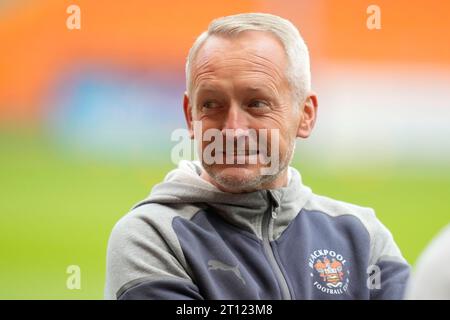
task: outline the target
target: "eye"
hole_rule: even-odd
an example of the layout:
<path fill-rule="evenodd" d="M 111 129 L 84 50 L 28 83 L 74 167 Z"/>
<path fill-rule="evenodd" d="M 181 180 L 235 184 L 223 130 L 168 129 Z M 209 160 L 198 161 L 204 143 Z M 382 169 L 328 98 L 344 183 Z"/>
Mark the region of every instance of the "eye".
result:
<path fill-rule="evenodd" d="M 248 107 L 253 108 L 264 108 L 269 106 L 270 105 L 266 102 L 261 100 L 255 100 L 251 102 L 250 102 L 248 106 Z"/>
<path fill-rule="evenodd" d="M 211 109 L 216 108 L 220 106 L 217 102 L 213 101 L 207 101 L 202 104 L 202 108 Z"/>

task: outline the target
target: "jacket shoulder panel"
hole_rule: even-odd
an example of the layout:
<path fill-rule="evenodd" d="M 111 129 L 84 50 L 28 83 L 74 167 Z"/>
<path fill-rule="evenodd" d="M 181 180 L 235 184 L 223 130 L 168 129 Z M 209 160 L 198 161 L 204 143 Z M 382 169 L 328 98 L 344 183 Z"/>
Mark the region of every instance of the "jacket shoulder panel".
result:
<path fill-rule="evenodd" d="M 347 215 L 352 216 L 359 220 L 367 231 L 370 238 L 370 256 L 369 265 L 373 265 L 382 260 L 389 260 L 407 264 L 394 240 L 390 231 L 379 221 L 373 208 L 360 206 L 342 201 L 319 195 L 313 195 L 307 203 L 306 203 L 304 208 L 311 211 L 319 211 L 331 217 L 338 217 Z"/>
<path fill-rule="evenodd" d="M 175 217 L 190 218 L 198 211 L 197 207 L 186 205 L 170 206 L 152 203 L 137 207 L 122 217 L 114 226 L 108 242 L 107 255 L 107 263 L 105 293 L 105 299 L 115 299 L 120 289 L 136 279 L 147 279 L 151 277 L 170 277 L 191 280 L 189 267 L 186 262 L 177 236 L 172 227 L 172 222 Z"/>

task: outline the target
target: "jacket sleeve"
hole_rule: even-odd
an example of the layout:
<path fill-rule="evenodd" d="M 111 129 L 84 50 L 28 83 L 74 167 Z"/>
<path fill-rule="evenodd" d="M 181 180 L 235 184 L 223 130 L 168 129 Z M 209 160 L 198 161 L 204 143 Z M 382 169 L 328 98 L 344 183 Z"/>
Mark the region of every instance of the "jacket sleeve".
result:
<path fill-rule="evenodd" d="M 367 285 L 370 290 L 370 298 L 379 300 L 392 299 L 404 299 L 405 291 L 410 274 L 410 267 L 406 260 L 404 259 L 389 230 L 376 218 L 372 221 L 371 244 L 371 256 L 368 271 L 369 277 L 367 281 Z"/>
<path fill-rule="evenodd" d="M 171 217 L 166 215 L 158 216 L 157 221 L 138 213 L 144 209 L 138 208 L 126 215 L 113 227 L 108 244 L 106 267 L 105 299 L 202 299 L 198 289 L 188 272 L 181 248 L 171 226 Z"/>

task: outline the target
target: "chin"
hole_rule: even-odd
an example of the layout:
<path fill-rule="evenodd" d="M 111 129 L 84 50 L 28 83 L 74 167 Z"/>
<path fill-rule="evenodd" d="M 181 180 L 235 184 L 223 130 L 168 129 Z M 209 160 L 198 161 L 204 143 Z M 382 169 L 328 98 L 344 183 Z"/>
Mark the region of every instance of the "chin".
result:
<path fill-rule="evenodd" d="M 255 165 L 216 165 L 209 167 L 205 168 L 208 173 L 215 181 L 215 182 L 221 186 L 224 191 L 237 193 L 253 191 L 259 188 L 263 179 L 261 175 L 259 166 Z"/>

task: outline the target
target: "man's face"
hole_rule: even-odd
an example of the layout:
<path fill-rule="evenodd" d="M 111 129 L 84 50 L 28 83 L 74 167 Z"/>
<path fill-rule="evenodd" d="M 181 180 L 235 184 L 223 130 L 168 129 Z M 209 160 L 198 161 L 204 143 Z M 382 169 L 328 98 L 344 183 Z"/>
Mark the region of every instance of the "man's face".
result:
<path fill-rule="evenodd" d="M 267 32 L 246 31 L 233 38 L 213 36 L 208 39 L 199 50 L 191 68 L 192 87 L 189 97 L 185 97 L 185 104 L 189 105 L 193 121 L 202 121 L 202 136 L 209 129 L 217 129 L 221 131 L 225 140 L 226 129 L 259 132 L 263 129 L 267 129 L 267 139 L 262 139 L 258 133 L 258 146 L 256 153 L 267 153 L 272 160 L 278 156 L 279 164 L 270 175 L 261 175 L 261 169 L 271 165 L 262 163 L 259 157 L 257 163 L 249 163 L 249 158 L 256 155 L 248 147 L 248 139 L 245 150 L 237 150 L 237 143 L 233 143 L 235 160 L 233 164 L 221 163 L 206 164 L 202 156 L 203 166 L 212 181 L 224 191 L 235 192 L 251 191 L 264 188 L 285 173 L 292 156 L 302 112 L 299 104 L 293 105 L 292 93 L 286 75 L 288 61 L 282 45 L 275 36 Z M 272 129 L 278 130 L 278 141 L 273 141 Z M 213 141 L 200 142 L 202 151 Z M 278 154 L 272 154 L 276 149 L 271 150 L 274 143 L 278 143 Z M 245 164 L 237 164 L 238 157 L 247 159 Z M 259 148 L 261 142 L 267 150 Z M 227 148 L 223 145 L 223 152 Z"/>

